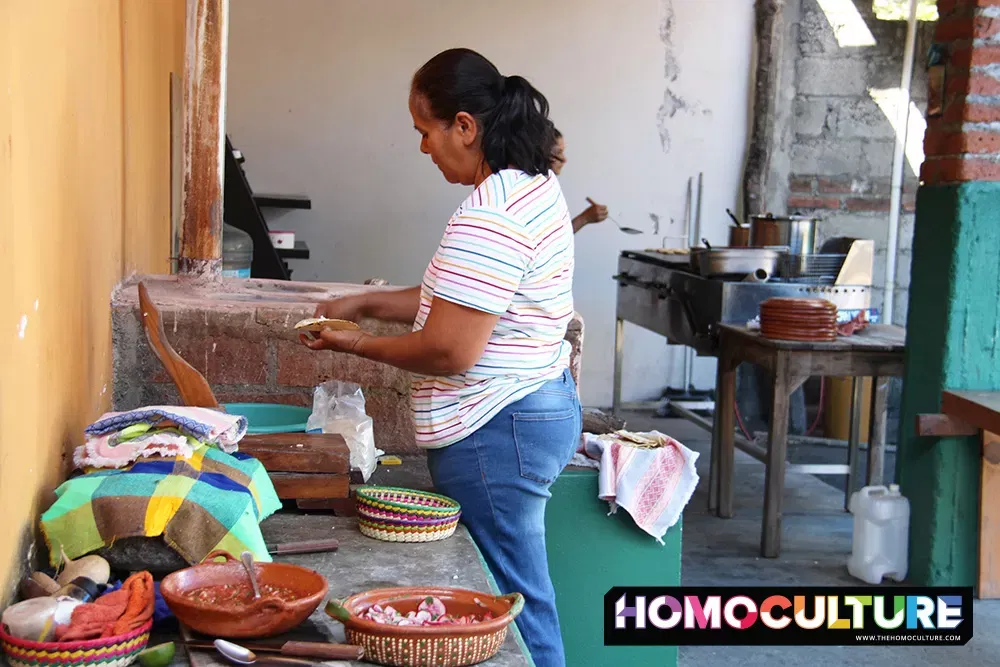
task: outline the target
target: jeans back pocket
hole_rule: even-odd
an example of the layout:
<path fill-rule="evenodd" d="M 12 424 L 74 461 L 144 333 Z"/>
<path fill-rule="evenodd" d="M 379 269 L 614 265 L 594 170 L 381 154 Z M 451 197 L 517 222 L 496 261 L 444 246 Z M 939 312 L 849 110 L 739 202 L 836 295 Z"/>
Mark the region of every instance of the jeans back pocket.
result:
<path fill-rule="evenodd" d="M 544 484 L 552 484 L 576 451 L 580 437 L 579 412 L 576 408 L 552 412 L 525 412 L 513 414 L 513 433 L 521 477 Z"/>

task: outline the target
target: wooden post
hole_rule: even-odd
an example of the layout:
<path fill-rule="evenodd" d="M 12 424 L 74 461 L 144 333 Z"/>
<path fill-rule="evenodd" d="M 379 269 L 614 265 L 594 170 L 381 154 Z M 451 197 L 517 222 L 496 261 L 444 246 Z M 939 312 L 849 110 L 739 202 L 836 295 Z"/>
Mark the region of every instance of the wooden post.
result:
<path fill-rule="evenodd" d="M 918 414 L 915 432 L 916 436 L 947 437 L 977 435 L 979 459 L 978 536 L 978 567 L 974 577 L 979 599 L 1000 599 L 1000 520 L 996 509 L 1000 504 L 1000 392 L 964 391 L 942 391 L 940 404 L 943 414 Z M 972 454 L 968 441 L 943 440 L 936 445 L 936 449 L 967 450 Z M 911 505 L 924 493 L 923 489 L 911 497 Z"/>
<path fill-rule="evenodd" d="M 784 0 L 755 0 L 755 24 L 757 55 L 754 74 L 753 115 L 750 140 L 743 179 L 743 216 L 768 212 L 767 187 L 775 141 L 775 112 L 777 104 L 779 71 L 784 39 Z"/>
<path fill-rule="evenodd" d="M 1000 521 L 997 516 L 997 503 L 1000 498 L 1000 435 L 984 430 L 981 435 L 982 451 L 979 520 L 979 563 L 977 583 L 977 591 L 979 599 L 993 599 L 1000 598 Z"/>
<path fill-rule="evenodd" d="M 187 0 L 184 81 L 183 179 L 181 220 L 183 225 L 178 270 L 183 274 L 216 275 L 222 271 L 222 254 L 224 167 L 225 91 L 229 0 Z"/>

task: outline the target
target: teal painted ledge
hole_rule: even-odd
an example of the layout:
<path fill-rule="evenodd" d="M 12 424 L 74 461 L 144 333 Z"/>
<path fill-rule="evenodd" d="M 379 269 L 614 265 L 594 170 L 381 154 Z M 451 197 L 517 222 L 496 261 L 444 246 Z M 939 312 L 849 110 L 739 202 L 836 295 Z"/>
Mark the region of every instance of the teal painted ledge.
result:
<path fill-rule="evenodd" d="M 942 390 L 1000 390 L 1000 184 L 975 182 L 949 186 L 923 187 L 918 191 L 907 326 L 907 348 L 896 477 L 911 504 L 909 583 L 920 585 L 975 585 L 978 564 L 978 505 L 980 453 L 976 438 L 931 438 L 915 436 L 915 415 L 940 411 Z"/>
<path fill-rule="evenodd" d="M 546 539 L 550 572 L 556 592 L 559 617 L 566 653 L 566 665 L 575 667 L 677 667 L 677 647 L 657 647 L 605 646 L 603 639 L 603 597 L 613 586 L 679 586 L 681 578 L 681 547 L 682 519 L 666 533 L 663 545 L 636 526 L 624 509 L 608 517 L 609 505 L 597 498 L 598 484 L 596 470 L 573 470 L 565 471 L 553 485 L 546 515 Z"/>

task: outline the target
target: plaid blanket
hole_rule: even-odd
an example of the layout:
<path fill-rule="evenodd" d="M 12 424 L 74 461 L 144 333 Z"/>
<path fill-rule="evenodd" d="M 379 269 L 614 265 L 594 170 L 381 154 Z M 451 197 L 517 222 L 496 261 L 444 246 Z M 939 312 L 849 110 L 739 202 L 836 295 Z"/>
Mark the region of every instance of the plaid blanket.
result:
<path fill-rule="evenodd" d="M 142 460 L 125 469 L 97 470 L 69 479 L 56 489 L 57 500 L 41 517 L 41 527 L 49 547 L 51 565 L 58 566 L 62 560 L 61 548 L 70 559 L 113 544 L 115 540 L 128 537 L 161 537 L 189 563 L 198 563 L 214 549 L 223 549 L 235 555 L 249 549 L 258 561 L 269 562 L 270 558 L 259 527 L 260 522 L 282 506 L 262 463 L 244 453 L 228 454 L 213 446 L 202 444 L 191 456 Z"/>

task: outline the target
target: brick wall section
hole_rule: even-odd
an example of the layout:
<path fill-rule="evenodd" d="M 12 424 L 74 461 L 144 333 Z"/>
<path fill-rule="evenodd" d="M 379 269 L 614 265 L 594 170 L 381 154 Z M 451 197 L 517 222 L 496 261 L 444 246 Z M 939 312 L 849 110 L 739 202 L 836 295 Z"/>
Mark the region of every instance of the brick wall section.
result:
<path fill-rule="evenodd" d="M 268 281 L 224 281 L 218 284 L 190 283 L 182 279 L 157 277 L 145 280 L 152 299 L 160 311 L 167 339 L 176 352 L 206 377 L 220 402 L 267 402 L 311 407 L 314 386 L 332 378 L 357 383 L 363 388 L 368 414 L 373 418 L 376 446 L 390 453 L 417 452 L 409 410 L 410 375 L 392 367 L 350 355 L 313 351 L 301 345 L 291 326 L 301 318 L 312 316 L 317 300 L 365 288 L 360 286 Z M 113 350 L 113 405 L 118 411 L 145 405 L 178 403 L 177 390 L 148 345 L 139 317 L 135 283 L 130 283 L 115 292 L 112 302 Z M 577 316 L 566 335 L 573 346 L 571 369 L 578 382 L 583 340 L 583 321 Z M 409 326 L 368 321 L 361 323 L 365 330 L 382 335 L 406 333 Z"/>
<path fill-rule="evenodd" d="M 1000 181 L 1000 132 L 995 124 L 1000 123 L 1000 0 L 938 0 L 939 17 L 935 38 L 947 48 L 944 108 L 940 116 L 929 119 L 925 140 L 926 158 L 922 168 L 922 179 L 928 186 L 969 181 Z"/>
<path fill-rule="evenodd" d="M 792 175 L 789 180 L 790 193 L 787 202 L 789 212 L 795 214 L 810 214 L 818 212 L 838 211 L 864 213 L 871 212 L 888 212 L 890 208 L 890 179 L 858 179 L 845 176 Z M 915 210 L 917 181 L 909 178 L 904 184 L 903 211 L 912 214 Z"/>

